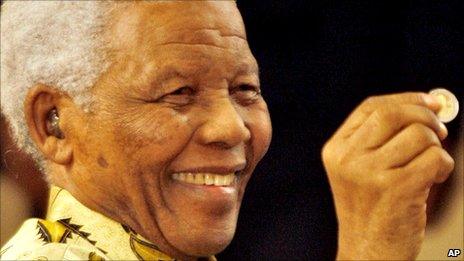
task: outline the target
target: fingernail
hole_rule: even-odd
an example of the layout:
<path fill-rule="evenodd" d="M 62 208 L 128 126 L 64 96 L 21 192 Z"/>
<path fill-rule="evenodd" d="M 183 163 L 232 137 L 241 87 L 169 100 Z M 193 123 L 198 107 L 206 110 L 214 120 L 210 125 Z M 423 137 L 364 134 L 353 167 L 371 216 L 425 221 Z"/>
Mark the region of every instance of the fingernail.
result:
<path fill-rule="evenodd" d="M 430 105 L 435 105 L 440 104 L 436 97 L 433 96 L 428 94 L 425 94 L 424 97 L 425 102 Z"/>
<path fill-rule="evenodd" d="M 440 130 L 441 135 L 440 136 L 441 140 L 445 139 L 447 136 L 448 135 L 448 131 L 444 123 L 440 122 L 439 124 Z"/>

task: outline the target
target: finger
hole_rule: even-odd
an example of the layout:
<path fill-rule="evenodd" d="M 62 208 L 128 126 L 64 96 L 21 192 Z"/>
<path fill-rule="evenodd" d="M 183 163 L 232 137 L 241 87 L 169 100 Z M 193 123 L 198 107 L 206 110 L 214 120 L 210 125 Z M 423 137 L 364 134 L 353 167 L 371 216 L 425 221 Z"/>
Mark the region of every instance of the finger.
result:
<path fill-rule="evenodd" d="M 435 146 L 431 146 L 415 158 L 405 166 L 401 168 L 397 168 L 402 172 L 406 173 L 409 175 L 414 175 L 415 181 L 419 186 L 424 186 L 428 187 L 435 183 L 440 183 L 445 181 L 449 176 L 454 167 L 454 161 L 448 153 L 443 149 L 439 147 Z"/>
<path fill-rule="evenodd" d="M 401 131 L 380 148 L 376 150 L 374 156 L 380 164 L 382 164 L 384 168 L 389 169 L 400 167 L 405 165 L 421 153 L 432 146 L 442 147 L 440 141 L 435 132 L 431 128 L 419 123 L 413 123 Z"/>
<path fill-rule="evenodd" d="M 335 134 L 337 137 L 346 139 L 354 133 L 378 107 L 388 104 L 394 105 L 401 104 L 407 104 L 423 106 L 437 113 L 441 106 L 437 99 L 429 94 L 418 92 L 407 92 L 405 93 L 393 94 L 378 96 L 373 96 L 368 98 L 359 105 L 348 117 Z"/>
<path fill-rule="evenodd" d="M 350 139 L 352 143 L 361 144 L 360 148 L 369 149 L 377 148 L 381 146 L 398 133 L 402 129 L 414 123 L 420 123 L 432 129 L 437 134 L 440 139 L 444 139 L 447 135 L 447 130 L 443 123 L 441 123 L 432 111 L 424 107 L 416 105 L 407 105 L 387 106 L 383 105 L 375 110 L 361 127 L 357 129 Z"/>

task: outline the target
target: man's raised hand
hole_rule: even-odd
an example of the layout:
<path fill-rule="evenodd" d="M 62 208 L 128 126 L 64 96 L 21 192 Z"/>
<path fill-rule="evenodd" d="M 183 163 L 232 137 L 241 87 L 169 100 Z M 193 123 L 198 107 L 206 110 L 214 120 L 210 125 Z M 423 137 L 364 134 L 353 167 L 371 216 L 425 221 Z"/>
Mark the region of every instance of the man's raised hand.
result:
<path fill-rule="evenodd" d="M 339 226 L 339 247 L 337 259 L 414 259 L 418 253 L 424 236 L 426 220 L 426 202 L 431 185 L 445 181 L 454 166 L 454 161 L 442 147 L 441 142 L 447 135 L 447 129 L 438 119 L 435 113 L 440 109 L 440 104 L 436 99 L 426 93 L 402 93 L 368 98 L 358 106 L 325 145 L 322 151 L 323 160 L 333 193 Z"/>

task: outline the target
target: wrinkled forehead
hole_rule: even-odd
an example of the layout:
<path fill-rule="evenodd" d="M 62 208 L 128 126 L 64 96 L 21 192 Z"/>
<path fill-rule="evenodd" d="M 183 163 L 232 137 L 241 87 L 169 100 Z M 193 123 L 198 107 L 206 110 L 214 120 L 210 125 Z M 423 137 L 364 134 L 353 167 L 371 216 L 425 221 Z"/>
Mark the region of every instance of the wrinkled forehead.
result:
<path fill-rule="evenodd" d="M 128 48 L 144 46 L 149 47 L 172 44 L 195 44 L 199 45 L 203 44 L 215 46 L 222 48 L 239 48 L 246 43 L 246 35 L 242 19 L 234 1 L 153 1 L 149 2 L 142 2 L 127 5 L 123 8 L 118 9 L 114 14 L 112 21 L 111 34 L 112 40 L 118 40 L 113 42 L 117 48 Z"/>

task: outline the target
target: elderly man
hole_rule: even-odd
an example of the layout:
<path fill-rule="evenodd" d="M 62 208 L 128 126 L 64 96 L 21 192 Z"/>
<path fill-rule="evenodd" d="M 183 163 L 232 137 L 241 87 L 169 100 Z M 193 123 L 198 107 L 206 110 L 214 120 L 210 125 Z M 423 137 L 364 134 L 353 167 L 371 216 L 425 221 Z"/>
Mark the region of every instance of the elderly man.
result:
<path fill-rule="evenodd" d="M 260 90 L 257 64 L 248 46 L 242 20 L 234 1 L 154 1 L 144 2 L 7 2 L 2 10 L 2 108 L 10 123 L 19 146 L 34 155 L 52 186 L 47 219 L 29 219 L 2 249 L 2 259 L 74 259 L 157 260 L 213 258 L 232 241 L 245 187 L 254 169 L 267 150 L 271 139 L 271 125 L 268 111 Z M 412 259 L 418 254 L 425 227 L 425 204 L 430 186 L 445 179 L 453 167 L 453 159 L 441 148 L 440 139 L 446 138 L 447 130 L 434 114 L 441 106 L 433 97 L 417 92 L 369 98 L 357 108 L 324 147 L 323 157 L 334 195 L 339 223 L 339 259 Z"/>

